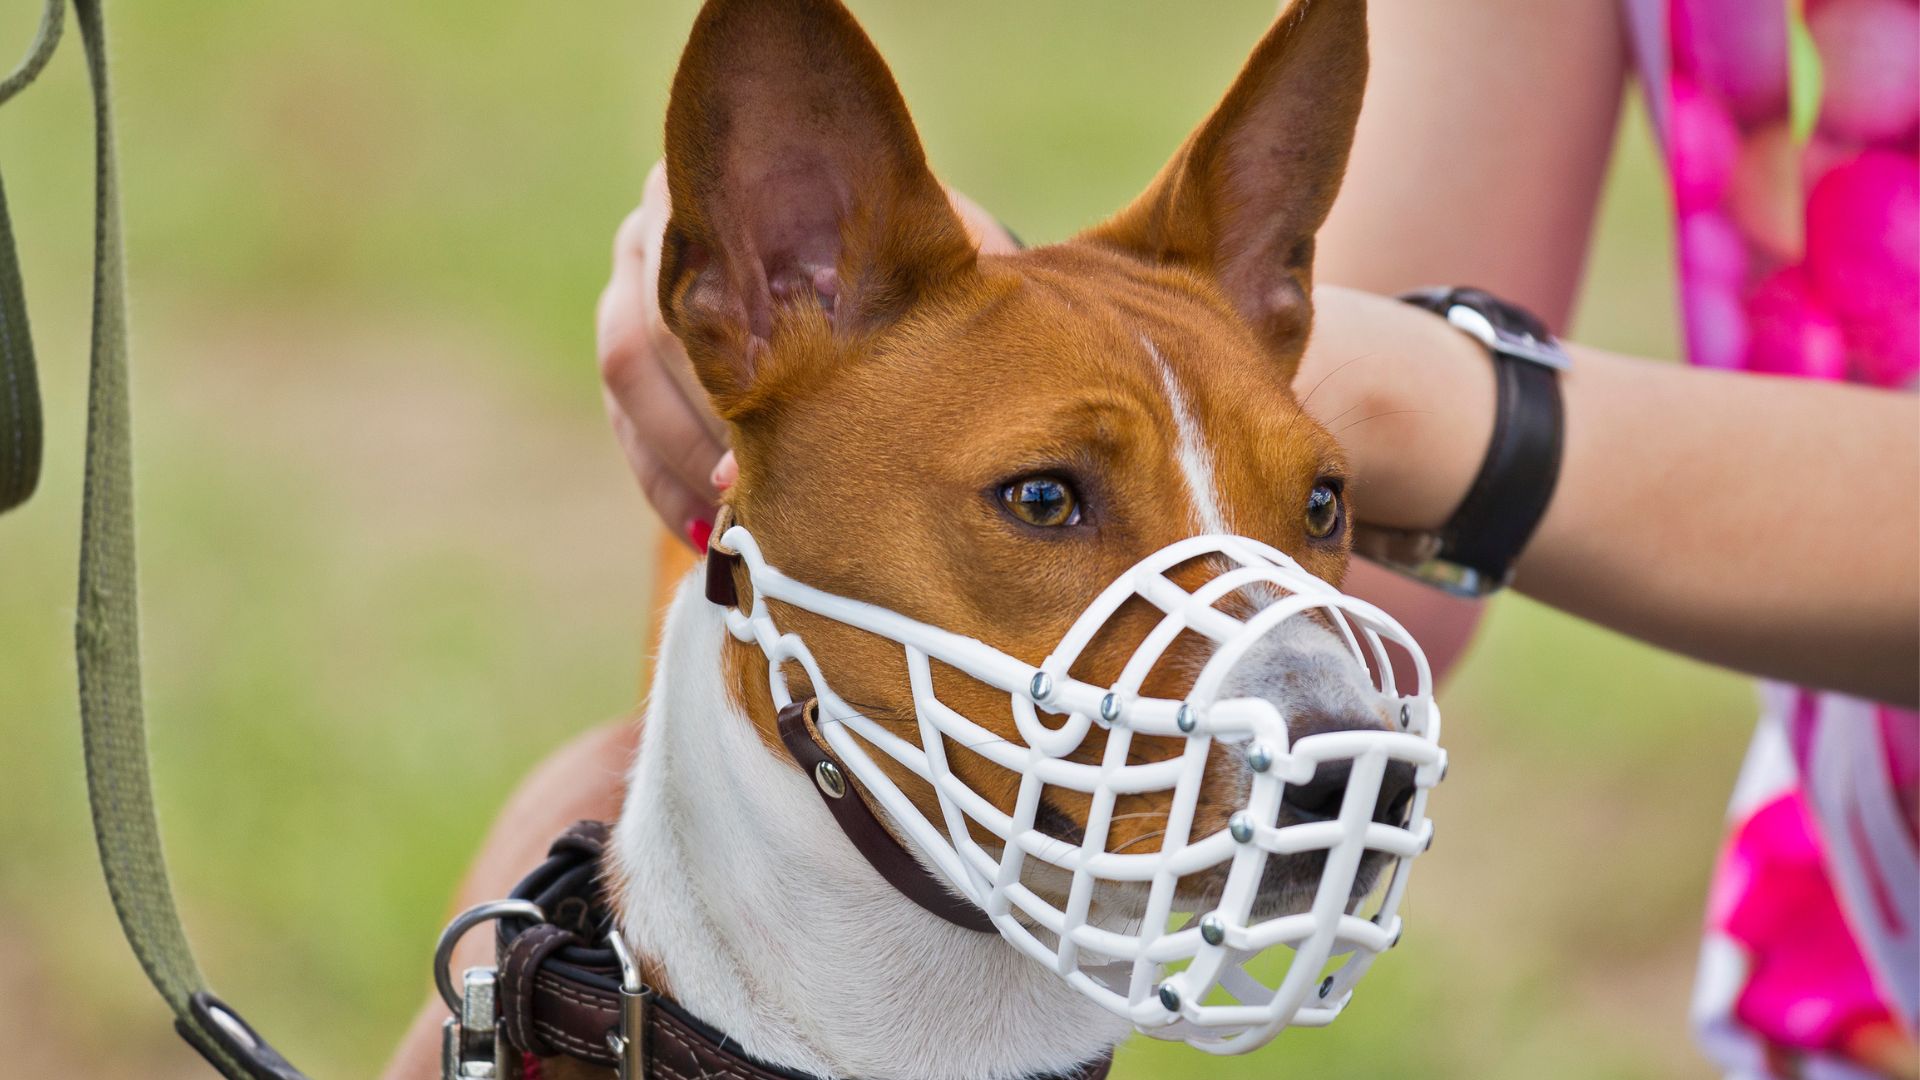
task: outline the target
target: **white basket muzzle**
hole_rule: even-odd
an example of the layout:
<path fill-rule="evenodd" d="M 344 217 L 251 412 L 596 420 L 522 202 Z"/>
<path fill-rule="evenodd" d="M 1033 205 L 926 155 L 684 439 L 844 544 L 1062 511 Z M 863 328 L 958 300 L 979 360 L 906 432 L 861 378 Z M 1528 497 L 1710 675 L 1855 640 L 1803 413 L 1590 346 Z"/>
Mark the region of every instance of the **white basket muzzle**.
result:
<path fill-rule="evenodd" d="M 1393 618 L 1314 577 L 1281 551 L 1245 537 L 1201 536 L 1174 543 L 1145 559 L 1104 589 L 1038 667 L 970 638 L 800 583 L 767 564 L 751 533 L 736 524 L 718 540 L 741 557 L 752 586 L 751 606 L 726 615 L 731 633 L 765 653 L 775 706 L 791 703 L 785 664 L 800 664 L 822 706 L 821 734 L 919 855 L 956 891 L 984 910 L 1004 939 L 1146 1034 L 1225 1054 L 1254 1050 L 1289 1025 L 1323 1026 L 1340 1013 L 1372 960 L 1398 940 L 1409 864 L 1431 841 L 1426 798 L 1446 769 L 1427 661 L 1417 644 Z M 775 626 L 768 602 L 787 604 L 892 641 L 904 649 L 920 740 L 909 742 L 839 698 L 802 639 Z M 1300 724 L 1292 697 L 1249 689 L 1248 668 L 1286 663 L 1275 642 L 1314 642 L 1316 664 L 1345 668 L 1380 721 L 1329 730 Z M 1157 619 L 1109 686 L 1080 681 L 1069 672 L 1122 606 L 1137 597 L 1152 605 Z M 934 693 L 934 660 L 1007 695 L 1017 741 L 964 716 Z M 1164 792 L 1166 821 L 1156 850 L 1109 850 L 1117 798 Z M 1213 649 L 1180 699 L 1144 695 L 1140 689 L 1183 631 L 1205 637 Z M 971 787 L 949 765 L 947 739 L 1020 778 L 1010 814 Z M 1091 801 L 1081 835 L 1071 840 L 1035 827 L 1048 788 L 1080 792 Z M 1196 829 L 1202 797 L 1211 762 L 1216 797 L 1223 782 L 1243 793 L 1223 827 Z M 876 751 L 928 782 L 938 799 L 938 821 L 929 818 L 877 763 Z M 1292 811 L 1287 796 L 1307 790 L 1323 768 L 1346 781 L 1314 815 Z M 1135 737 L 1178 740 L 1179 751 L 1136 762 Z M 1190 591 L 1168 575 L 1198 560 L 1217 571 Z M 1402 789 L 1390 815 L 1380 811 L 1390 776 Z M 1393 647 L 1417 685 L 1396 686 Z M 1082 750 L 1096 726 L 1106 739 L 1098 756 Z"/>

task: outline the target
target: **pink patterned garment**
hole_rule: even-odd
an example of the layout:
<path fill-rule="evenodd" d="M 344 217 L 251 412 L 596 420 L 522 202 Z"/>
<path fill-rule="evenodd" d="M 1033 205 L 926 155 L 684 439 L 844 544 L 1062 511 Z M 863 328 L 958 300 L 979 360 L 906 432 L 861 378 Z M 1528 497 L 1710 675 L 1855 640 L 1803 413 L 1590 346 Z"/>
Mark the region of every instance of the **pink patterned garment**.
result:
<path fill-rule="evenodd" d="M 1676 213 L 1687 349 L 1693 364 L 1912 389 L 1920 368 L 1920 9 L 1915 0 L 1628 0 L 1643 82 L 1666 152 Z M 1713 883 L 1694 1010 L 1697 1029 L 1708 1055 L 1739 1080 L 1920 1077 L 1914 1036 L 1920 1013 L 1920 716 L 1840 695 L 1770 684 L 1762 690 L 1763 714 L 1730 809 L 1730 834 Z"/>

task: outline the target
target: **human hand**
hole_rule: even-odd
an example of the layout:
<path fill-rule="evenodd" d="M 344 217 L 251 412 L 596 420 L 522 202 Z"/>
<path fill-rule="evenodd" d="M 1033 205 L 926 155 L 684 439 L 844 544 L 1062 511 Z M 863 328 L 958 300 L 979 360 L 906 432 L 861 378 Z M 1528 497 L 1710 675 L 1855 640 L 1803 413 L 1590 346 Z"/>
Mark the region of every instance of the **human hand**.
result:
<path fill-rule="evenodd" d="M 732 483 L 738 471 L 725 441 L 725 425 L 713 414 L 680 343 L 667 328 L 659 310 L 657 288 L 663 235 L 671 210 L 664 166 L 657 163 L 646 179 L 641 204 L 621 223 L 614 241 L 612 276 L 600 299 L 597 314 L 597 348 L 605 403 L 614 432 L 650 504 L 670 529 L 697 548 L 703 547 L 710 532 L 719 493 Z M 983 254 L 1003 254 L 1018 250 L 1018 243 L 997 220 L 965 196 L 949 188 L 948 194 L 960 218 Z"/>

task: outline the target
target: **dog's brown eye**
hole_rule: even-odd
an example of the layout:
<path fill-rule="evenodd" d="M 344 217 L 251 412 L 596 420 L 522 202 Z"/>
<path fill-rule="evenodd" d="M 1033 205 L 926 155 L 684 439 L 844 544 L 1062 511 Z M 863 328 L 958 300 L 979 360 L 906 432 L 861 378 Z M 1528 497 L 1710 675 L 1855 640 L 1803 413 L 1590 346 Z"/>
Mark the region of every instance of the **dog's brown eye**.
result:
<path fill-rule="evenodd" d="M 1313 539 L 1326 539 L 1335 536 L 1343 523 L 1344 514 L 1339 489 L 1333 484 L 1322 482 L 1314 486 L 1308 497 L 1305 517 L 1306 531 Z"/>
<path fill-rule="evenodd" d="M 1056 527 L 1077 524 L 1080 519 L 1079 502 L 1073 490 L 1065 481 L 1049 476 L 1035 476 L 1013 481 L 1001 487 L 1000 498 L 1011 514 L 1023 522 L 1037 527 Z"/>

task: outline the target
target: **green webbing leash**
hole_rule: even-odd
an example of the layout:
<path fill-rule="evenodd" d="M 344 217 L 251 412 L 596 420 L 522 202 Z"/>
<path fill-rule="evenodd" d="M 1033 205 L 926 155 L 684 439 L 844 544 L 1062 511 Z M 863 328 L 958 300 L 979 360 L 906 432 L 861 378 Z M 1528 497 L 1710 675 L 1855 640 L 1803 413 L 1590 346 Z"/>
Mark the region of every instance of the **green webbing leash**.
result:
<path fill-rule="evenodd" d="M 37 486 L 42 450 L 42 425 L 38 390 L 22 284 L 4 192 L 4 184 L 0 184 L 0 514 L 26 501 Z M 26 57 L 0 85 L 0 105 L 5 103 L 38 75 L 52 55 L 63 28 L 64 0 L 48 0 L 40 27 Z"/>
<path fill-rule="evenodd" d="M 93 311 L 76 644 L 85 762 L 92 815 L 104 875 L 126 938 L 147 975 L 174 1013 L 180 1034 L 229 1080 L 304 1080 L 297 1072 L 206 989 L 176 910 L 160 842 L 150 782 L 140 676 L 127 377 L 124 271 L 101 0 L 72 0 L 89 68 L 96 132 L 96 219 Z M 39 472 L 41 425 L 33 359 L 12 232 L 0 193 L 0 512 L 30 496 Z M 43 69 L 60 37 L 65 0 L 48 0 L 41 26 L 25 61 L 0 86 L 2 105 Z"/>

